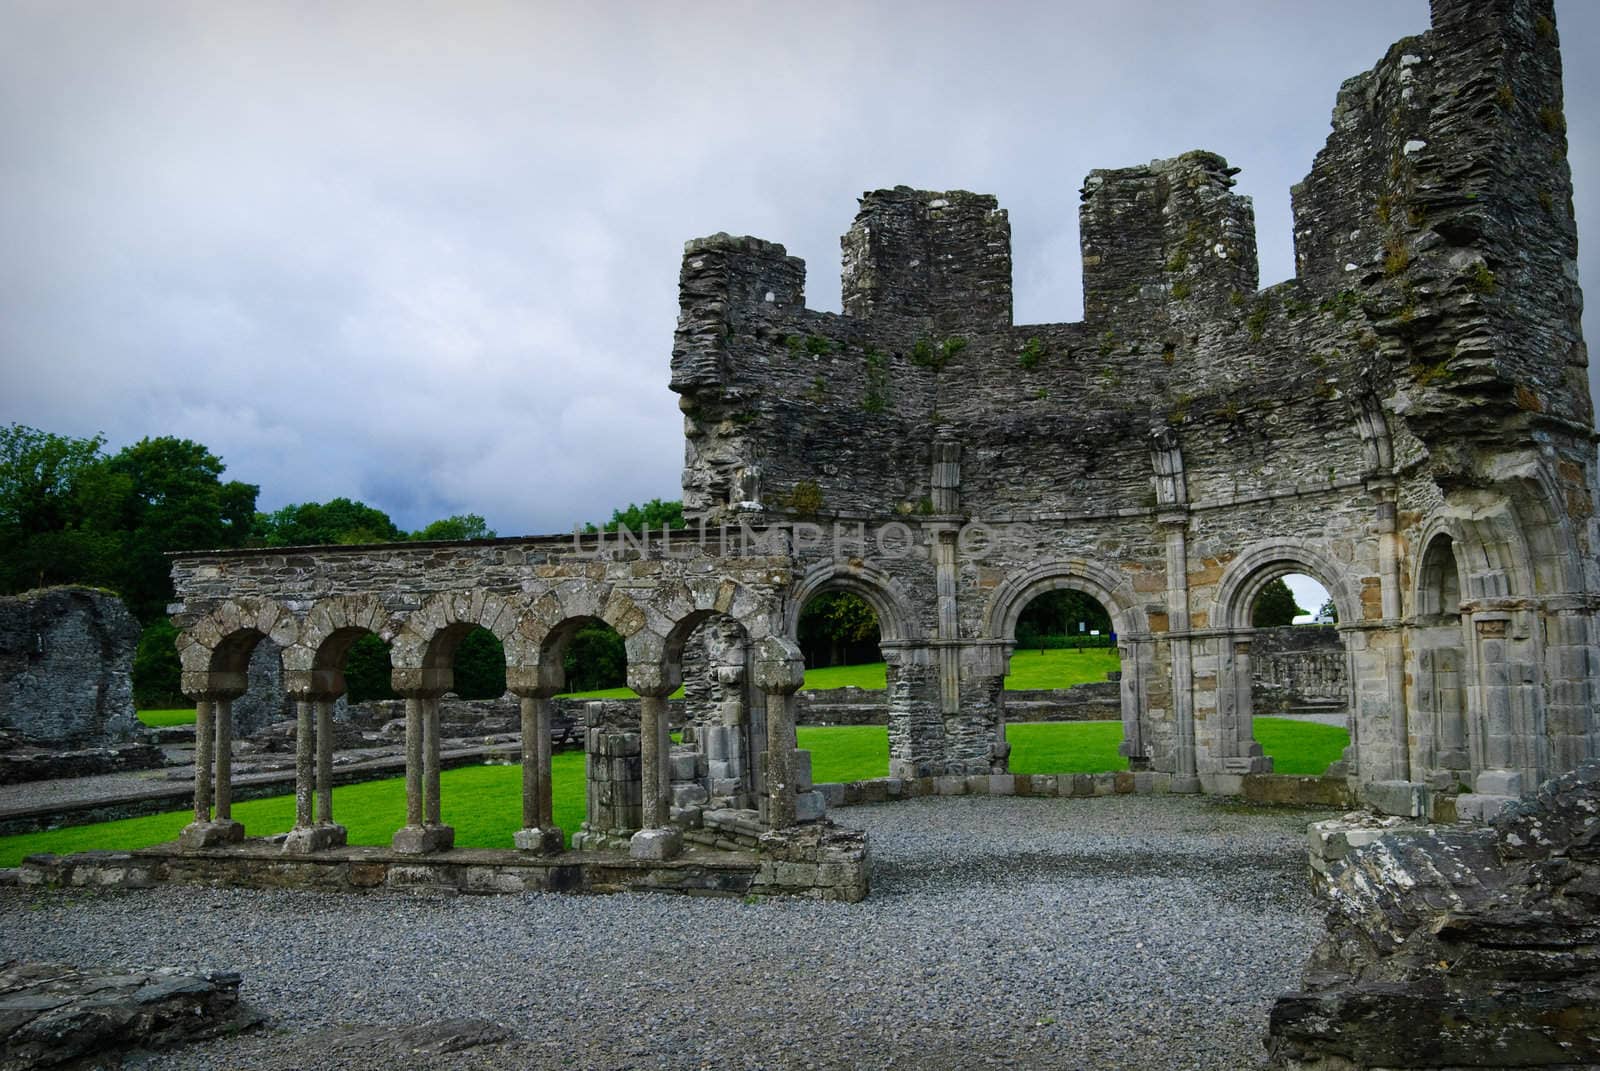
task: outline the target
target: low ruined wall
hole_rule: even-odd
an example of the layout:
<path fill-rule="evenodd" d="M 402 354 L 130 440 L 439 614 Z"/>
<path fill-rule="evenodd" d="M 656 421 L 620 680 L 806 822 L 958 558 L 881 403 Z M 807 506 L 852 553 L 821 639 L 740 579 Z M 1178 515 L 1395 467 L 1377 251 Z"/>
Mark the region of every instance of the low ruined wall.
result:
<path fill-rule="evenodd" d="M 1337 629 L 1331 626 L 1302 625 L 1255 629 L 1250 648 L 1254 708 L 1257 713 L 1271 713 L 1306 707 L 1344 708 L 1348 703 L 1347 662 L 1345 649 Z"/>
<path fill-rule="evenodd" d="M 1119 720 L 1121 716 L 1120 684 L 1114 681 L 1104 681 L 1051 690 L 1021 690 L 1004 692 L 1007 722 L 1041 722 Z M 798 692 L 797 725 L 882 725 L 887 723 L 888 706 L 885 692 L 851 687 Z"/>
<path fill-rule="evenodd" d="M 15 742 L 62 749 L 105 747 L 126 743 L 138 733 L 130 675 L 140 633 L 139 625 L 117 596 L 93 589 L 62 587 L 0 598 L 0 730 L 11 730 Z"/>

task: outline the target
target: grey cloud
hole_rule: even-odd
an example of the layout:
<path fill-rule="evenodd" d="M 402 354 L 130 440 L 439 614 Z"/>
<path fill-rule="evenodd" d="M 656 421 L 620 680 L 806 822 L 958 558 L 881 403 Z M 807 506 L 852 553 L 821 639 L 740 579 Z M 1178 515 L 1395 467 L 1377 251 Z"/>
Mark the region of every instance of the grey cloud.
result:
<path fill-rule="evenodd" d="M 1205 146 L 1230 157 L 1257 203 L 1264 282 L 1291 275 L 1288 194 L 1322 143 L 1339 81 L 1370 66 L 1394 39 L 1426 28 L 1426 3 L 1144 2 L 1116 4 L 254 4 L 157 2 L 140 5 L 10 3 L 0 18 L 0 418 L 83 435 L 103 428 L 115 445 L 152 433 L 190 435 L 222 454 L 233 476 L 262 484 L 262 507 L 343 494 L 366 498 L 412 528 L 445 513 L 474 510 L 504 533 L 562 529 L 634 499 L 676 495 L 682 443 L 675 399 L 665 388 L 681 242 L 717 230 L 759 234 L 808 259 L 811 304 L 838 309 L 838 240 L 862 190 L 896 183 L 995 192 L 1013 216 L 1019 320 L 1060 320 L 1080 315 L 1076 192 L 1086 172 Z M 1595 234 L 1590 192 L 1599 182 L 1595 71 L 1600 12 L 1568 0 L 1560 4 L 1581 225 Z"/>

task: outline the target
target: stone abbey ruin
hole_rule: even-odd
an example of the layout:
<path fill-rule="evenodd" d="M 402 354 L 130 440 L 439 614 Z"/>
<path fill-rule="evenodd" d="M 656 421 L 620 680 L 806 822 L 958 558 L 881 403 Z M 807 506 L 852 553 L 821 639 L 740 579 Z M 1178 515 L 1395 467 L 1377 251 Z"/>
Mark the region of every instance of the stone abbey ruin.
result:
<path fill-rule="evenodd" d="M 195 823 L 154 868 L 171 877 L 247 873 L 230 807 L 230 711 L 258 642 L 276 643 L 298 723 L 298 821 L 284 845 L 250 849 L 311 884 L 402 884 L 464 855 L 468 889 L 610 887 L 626 871 L 663 887 L 784 891 L 852 900 L 866 894 L 866 845 L 835 826 L 795 739 L 799 611 L 819 592 L 850 591 L 875 609 L 887 663 L 891 778 L 850 788 L 849 799 L 960 792 L 1087 794 L 1108 791 L 1239 793 L 1272 770 L 1252 732 L 1252 606 L 1265 584 L 1290 572 L 1316 577 L 1336 604 L 1352 745 L 1325 782 L 1390 814 L 1479 818 L 1596 756 L 1600 726 L 1600 599 L 1595 458 L 1556 32 L 1550 0 L 1433 0 L 1431 27 L 1340 88 L 1329 140 L 1293 197 L 1297 277 L 1258 290 L 1253 211 L 1224 159 L 1207 151 L 1090 175 L 1080 192 L 1085 314 L 1081 323 L 1014 325 L 1008 217 L 991 196 L 898 188 L 867 193 L 843 243 L 843 315 L 807 309 L 804 264 L 771 242 L 718 235 L 687 243 L 670 374 L 685 426 L 684 531 L 182 554 L 174 562 L 184 688 L 199 704 Z M 1033 778 L 1009 774 L 1004 681 L 1020 612 L 1043 591 L 1085 591 L 1110 611 L 1120 652 L 1124 774 Z M 479 626 L 503 641 L 525 755 L 522 852 L 456 853 L 440 812 L 438 716 L 457 644 Z M 370 632 L 392 643 L 394 688 L 405 697 L 408 815 L 389 852 L 349 849 L 331 811 L 333 708 L 350 644 Z M 597 709 L 587 728 L 589 812 L 568 853 L 551 817 L 549 716 L 573 633 L 597 620 L 626 638 L 628 684 L 642 697 L 625 719 Z M 675 746 L 663 711 L 680 682 L 688 684 L 693 732 Z"/>

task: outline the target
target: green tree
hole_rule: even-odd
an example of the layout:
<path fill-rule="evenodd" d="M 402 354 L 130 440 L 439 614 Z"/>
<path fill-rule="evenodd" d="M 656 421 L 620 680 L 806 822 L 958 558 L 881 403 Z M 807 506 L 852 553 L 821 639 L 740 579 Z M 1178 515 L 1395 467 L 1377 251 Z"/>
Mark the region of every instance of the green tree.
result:
<path fill-rule="evenodd" d="M 454 692 L 463 699 L 494 699 L 506 692 L 506 664 L 503 644 L 492 632 L 483 628 L 476 628 L 463 638 L 454 656 Z"/>
<path fill-rule="evenodd" d="M 617 531 L 619 527 L 636 532 L 646 528 L 657 532 L 664 526 L 674 529 L 684 528 L 686 523 L 683 512 L 683 506 L 681 500 L 665 501 L 656 497 L 641 505 L 631 503 L 626 509 L 613 511 L 611 519 L 602 527 L 607 532 Z M 591 523 L 586 526 L 586 531 L 592 532 L 601 530 Z"/>
<path fill-rule="evenodd" d="M 1307 612 L 1298 605 L 1293 594 L 1282 578 L 1269 582 L 1257 597 L 1252 614 L 1252 626 L 1258 628 L 1283 626 L 1292 624 L 1294 618 Z"/>
<path fill-rule="evenodd" d="M 121 505 L 128 492 L 127 481 L 109 471 L 101 449 L 104 437 L 76 438 L 52 434 L 19 423 L 0 429 L 0 590 L 15 592 L 62 583 L 81 583 L 117 588 L 124 544 L 120 523 Z"/>
<path fill-rule="evenodd" d="M 563 661 L 567 691 L 587 691 L 619 687 L 626 685 L 626 657 L 624 640 L 613 628 L 601 622 L 581 627 L 569 642 Z"/>
<path fill-rule="evenodd" d="M 1331 597 L 1322 604 L 1318 611 L 1317 617 L 1336 624 L 1338 623 L 1338 617 L 1337 608 Z"/>
<path fill-rule="evenodd" d="M 120 527 L 127 534 L 117 589 L 139 619 L 149 621 L 162 615 L 173 594 L 166 551 L 243 547 L 249 538 L 258 487 L 236 481 L 222 482 L 225 464 L 200 443 L 172 437 L 146 438 L 120 451 L 106 462 L 111 473 L 125 480 L 128 494 L 122 500 L 123 515 Z"/>
<path fill-rule="evenodd" d="M 825 592 L 809 600 L 801 612 L 798 627 L 798 641 L 809 667 L 814 668 L 878 661 L 881 657 L 879 649 L 880 630 L 875 612 L 866 601 L 849 592 Z"/>
<path fill-rule="evenodd" d="M 470 514 L 455 515 L 432 522 L 422 529 L 411 534 L 410 539 L 418 541 L 454 541 L 496 538 L 496 533 L 490 529 L 482 515 Z"/>
<path fill-rule="evenodd" d="M 160 617 L 143 628 L 131 670 L 134 703 L 137 709 L 162 709 L 183 707 L 191 704 L 181 692 L 181 666 L 175 643 L 178 631 L 168 618 Z"/>
<path fill-rule="evenodd" d="M 1036 596 L 1019 615 L 1015 638 L 1020 646 L 1026 647 L 1047 636 L 1078 636 L 1096 632 L 1107 636 L 1113 631 L 1109 613 L 1099 601 L 1086 593 L 1073 589 L 1058 589 Z"/>
<path fill-rule="evenodd" d="M 389 647 L 376 635 L 368 633 L 355 640 L 347 654 L 344 672 L 348 702 L 353 703 L 398 698 L 392 687 L 392 667 Z"/>
<path fill-rule="evenodd" d="M 398 542 L 407 538 L 385 512 L 357 501 L 339 497 L 324 503 L 310 502 L 285 506 L 270 514 L 255 514 L 255 538 L 261 545 L 272 547 Z"/>

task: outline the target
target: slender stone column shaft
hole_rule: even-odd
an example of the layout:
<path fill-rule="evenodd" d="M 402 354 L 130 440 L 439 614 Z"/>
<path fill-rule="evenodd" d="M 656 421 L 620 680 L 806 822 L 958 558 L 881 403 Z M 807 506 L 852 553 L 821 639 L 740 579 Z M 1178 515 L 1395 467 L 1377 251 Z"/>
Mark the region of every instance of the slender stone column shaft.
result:
<path fill-rule="evenodd" d="M 215 788 L 216 820 L 220 822 L 231 820 L 231 758 L 232 730 L 231 699 L 219 699 L 215 706 L 216 738 L 216 783 Z"/>
<path fill-rule="evenodd" d="M 535 751 L 539 780 L 536 803 L 539 829 L 550 829 L 554 827 L 553 810 L 552 754 L 551 725 L 551 701 L 547 697 L 535 698 Z M 524 757 L 526 763 L 526 751 Z"/>
<path fill-rule="evenodd" d="M 666 791 L 669 784 L 670 738 L 667 733 L 666 701 L 664 697 L 647 695 L 640 698 L 641 718 L 641 761 L 642 825 L 646 830 L 664 827 L 667 823 Z"/>
<path fill-rule="evenodd" d="M 791 767 L 796 740 L 794 709 L 795 698 L 792 692 L 769 692 L 767 696 L 768 734 L 767 772 L 768 784 L 768 821 L 772 829 L 783 829 L 794 825 L 796 820 L 796 787 Z"/>
<path fill-rule="evenodd" d="M 529 696 L 521 696 L 519 700 L 522 760 L 522 827 L 526 829 L 539 826 L 539 812 L 538 799 L 542 769 L 538 759 L 538 719 L 536 705 L 539 701 Z"/>
<path fill-rule="evenodd" d="M 196 702 L 196 723 L 194 760 L 195 766 L 194 817 L 196 822 L 209 822 L 211 817 L 212 789 L 212 761 L 214 737 L 213 701 L 203 697 Z"/>
<path fill-rule="evenodd" d="M 313 770 L 314 752 L 313 705 L 310 700 L 301 699 L 296 701 L 296 806 L 295 829 L 310 827 L 313 821 Z"/>
<path fill-rule="evenodd" d="M 407 825 L 413 827 L 421 826 L 423 821 L 423 723 L 422 700 L 417 697 L 406 697 L 406 767 Z"/>
<path fill-rule="evenodd" d="M 316 700 L 316 789 L 317 793 L 316 820 L 324 824 L 333 822 L 332 794 L 333 784 L 333 753 L 334 737 L 332 700 L 324 698 Z"/>
<path fill-rule="evenodd" d="M 436 826 L 441 824 L 440 785 L 440 701 L 436 696 L 424 700 L 425 730 L 424 778 L 425 824 Z"/>

